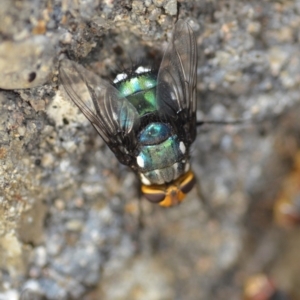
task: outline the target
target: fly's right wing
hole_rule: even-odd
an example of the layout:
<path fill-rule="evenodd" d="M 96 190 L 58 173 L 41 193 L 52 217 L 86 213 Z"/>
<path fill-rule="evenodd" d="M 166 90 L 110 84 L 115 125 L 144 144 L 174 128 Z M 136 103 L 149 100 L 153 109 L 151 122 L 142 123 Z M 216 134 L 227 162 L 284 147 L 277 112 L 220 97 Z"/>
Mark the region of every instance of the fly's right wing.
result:
<path fill-rule="evenodd" d="M 134 106 L 125 98 L 120 96 L 119 91 L 114 87 L 80 65 L 72 61 L 65 59 L 60 63 L 60 78 L 66 92 L 71 99 L 79 108 L 96 129 L 99 134 L 114 153 L 120 162 L 135 169 L 136 165 L 136 159 L 133 154 L 137 142 L 135 129 L 139 127 L 140 118 Z"/>
<path fill-rule="evenodd" d="M 178 20 L 173 31 L 173 35 L 165 53 L 158 73 L 157 96 L 158 106 L 162 116 L 171 121 L 172 121 L 178 132 L 181 133 L 181 138 L 189 145 L 193 142 L 196 136 L 196 99 L 197 71 L 197 49 L 196 42 L 192 28 L 187 21 L 182 20 Z"/>

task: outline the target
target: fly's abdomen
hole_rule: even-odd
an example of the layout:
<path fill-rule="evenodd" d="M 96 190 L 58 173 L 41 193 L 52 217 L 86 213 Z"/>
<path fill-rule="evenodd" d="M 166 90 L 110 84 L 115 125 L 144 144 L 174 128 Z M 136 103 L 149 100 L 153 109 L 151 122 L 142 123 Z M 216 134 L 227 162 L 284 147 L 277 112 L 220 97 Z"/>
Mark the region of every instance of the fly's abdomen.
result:
<path fill-rule="evenodd" d="M 137 157 L 137 162 L 142 182 L 147 185 L 156 184 L 163 184 L 168 183 L 176 179 L 189 169 L 189 166 L 186 157 L 186 148 L 183 142 L 178 139 L 177 135 L 172 135 L 172 130 L 167 124 L 155 122 L 147 125 L 142 131 L 139 136 L 140 147 L 139 148 L 139 153 Z"/>

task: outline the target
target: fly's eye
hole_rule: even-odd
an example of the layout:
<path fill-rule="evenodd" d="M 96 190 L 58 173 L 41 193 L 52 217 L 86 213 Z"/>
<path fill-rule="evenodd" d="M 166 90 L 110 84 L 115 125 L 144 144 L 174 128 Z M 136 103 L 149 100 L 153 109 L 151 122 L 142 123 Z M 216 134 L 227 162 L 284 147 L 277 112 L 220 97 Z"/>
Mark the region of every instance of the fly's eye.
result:
<path fill-rule="evenodd" d="M 142 187 L 142 191 L 147 200 L 154 203 L 158 203 L 164 200 L 166 196 L 166 195 L 163 189 L 158 188 L 155 186 L 147 186 L 143 185 Z"/>
<path fill-rule="evenodd" d="M 143 195 L 147 198 L 146 199 L 154 203 L 158 203 L 164 200 L 165 198 L 165 194 L 160 192 L 156 193 L 152 193 L 146 194 Z"/>
<path fill-rule="evenodd" d="M 194 174 L 192 172 L 188 172 L 186 177 L 180 185 L 180 190 L 185 194 L 189 193 L 192 189 L 194 186 L 196 182 Z"/>

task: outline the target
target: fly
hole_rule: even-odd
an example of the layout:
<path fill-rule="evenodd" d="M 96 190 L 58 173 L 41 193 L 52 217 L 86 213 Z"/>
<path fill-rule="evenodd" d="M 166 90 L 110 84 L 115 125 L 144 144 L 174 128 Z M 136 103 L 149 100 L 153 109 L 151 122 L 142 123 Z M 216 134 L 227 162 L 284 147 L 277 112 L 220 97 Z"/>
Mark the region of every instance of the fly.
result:
<path fill-rule="evenodd" d="M 140 66 L 132 72 L 119 74 L 111 85 L 75 62 L 66 59 L 61 62 L 60 69 L 60 78 L 66 93 L 88 119 L 121 163 L 128 166 L 139 175 L 142 184 L 141 191 L 148 200 L 162 206 L 169 207 L 180 203 L 195 184 L 195 176 L 190 167 L 190 147 L 196 137 L 196 95 L 197 73 L 197 51 L 195 38 L 189 23 L 180 19 L 175 25 L 171 40 L 164 55 L 158 72 Z"/>

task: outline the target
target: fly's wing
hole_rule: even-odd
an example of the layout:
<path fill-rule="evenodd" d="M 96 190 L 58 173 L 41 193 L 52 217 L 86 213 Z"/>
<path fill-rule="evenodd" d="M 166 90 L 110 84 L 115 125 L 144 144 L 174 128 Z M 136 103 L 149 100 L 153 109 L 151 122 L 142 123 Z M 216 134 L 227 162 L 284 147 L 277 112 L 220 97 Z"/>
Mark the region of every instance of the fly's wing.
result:
<path fill-rule="evenodd" d="M 136 110 L 130 102 L 125 98 L 120 97 L 117 89 L 80 65 L 72 61 L 65 59 L 60 63 L 60 78 L 66 92 L 71 99 L 79 108 L 95 128 L 103 139 L 114 153 L 120 162 L 133 168 L 135 165 L 135 157 L 132 155 L 136 145 L 136 138 L 135 129 L 139 124 L 140 119 Z"/>
<path fill-rule="evenodd" d="M 197 51 L 195 38 L 190 25 L 185 21 L 179 19 L 174 28 L 172 39 L 164 55 L 158 74 L 157 95 L 158 107 L 162 118 L 170 121 L 176 128 L 177 132 L 185 142 L 189 145 L 193 142 L 196 136 L 196 95 L 197 73 Z"/>

